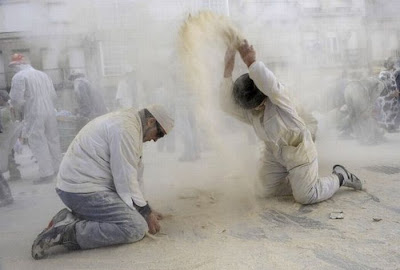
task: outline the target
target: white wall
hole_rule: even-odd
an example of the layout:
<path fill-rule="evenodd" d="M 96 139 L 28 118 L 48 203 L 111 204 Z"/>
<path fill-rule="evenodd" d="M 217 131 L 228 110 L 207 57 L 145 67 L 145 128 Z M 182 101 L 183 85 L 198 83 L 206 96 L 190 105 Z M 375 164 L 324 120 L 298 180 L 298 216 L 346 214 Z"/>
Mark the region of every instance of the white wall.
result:
<path fill-rule="evenodd" d="M 32 29 L 34 20 L 32 9 L 33 9 L 32 5 L 28 2 L 17 2 L 13 3 L 12 2 L 0 4 L 0 32 L 9 32 L 28 31 Z"/>

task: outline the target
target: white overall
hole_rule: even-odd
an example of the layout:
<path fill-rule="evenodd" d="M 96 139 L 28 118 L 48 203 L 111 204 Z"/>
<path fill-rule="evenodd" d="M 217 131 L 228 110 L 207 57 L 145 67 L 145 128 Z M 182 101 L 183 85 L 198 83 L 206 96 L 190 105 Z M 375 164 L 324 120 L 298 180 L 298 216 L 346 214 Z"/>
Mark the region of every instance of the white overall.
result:
<path fill-rule="evenodd" d="M 257 135 L 265 144 L 260 166 L 257 191 L 263 196 L 269 196 L 284 195 L 292 193 L 296 201 L 303 204 L 310 204 L 319 202 L 330 198 L 339 188 L 338 178 L 335 174 L 325 177 L 318 177 L 318 166 L 317 151 L 310 132 L 303 121 L 297 113 L 296 109 L 283 88 L 277 81 L 272 72 L 266 68 L 262 62 L 255 62 L 249 68 L 250 77 L 261 91 L 268 97 L 263 111 L 250 111 L 241 109 L 234 102 L 232 96 L 232 79 L 225 80 L 222 91 L 221 104 L 224 110 L 240 120 L 252 125 Z"/>

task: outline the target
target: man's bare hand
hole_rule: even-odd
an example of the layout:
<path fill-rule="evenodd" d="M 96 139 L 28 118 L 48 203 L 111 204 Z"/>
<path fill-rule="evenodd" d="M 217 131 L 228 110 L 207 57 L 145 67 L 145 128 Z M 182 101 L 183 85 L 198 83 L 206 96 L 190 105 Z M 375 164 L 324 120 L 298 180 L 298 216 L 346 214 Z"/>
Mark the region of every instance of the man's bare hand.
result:
<path fill-rule="evenodd" d="M 152 212 L 148 215 L 148 216 L 146 220 L 147 223 L 149 228 L 149 233 L 151 234 L 155 234 L 160 231 L 160 226 L 156 215 Z"/>
<path fill-rule="evenodd" d="M 253 47 L 253 46 L 249 44 L 247 40 L 244 40 L 240 45 L 238 49 L 238 50 L 243 61 L 249 68 L 250 66 L 250 65 L 256 61 L 256 52 Z"/>
<path fill-rule="evenodd" d="M 152 209 L 152 213 L 156 216 L 157 220 L 162 220 L 164 217 L 160 212 L 153 210 Z"/>
<path fill-rule="evenodd" d="M 232 77 L 232 73 L 234 68 L 235 60 L 235 56 L 236 52 L 235 48 L 231 47 L 228 47 L 226 52 L 225 54 L 224 63 L 225 61 L 224 77 L 227 78 Z"/>

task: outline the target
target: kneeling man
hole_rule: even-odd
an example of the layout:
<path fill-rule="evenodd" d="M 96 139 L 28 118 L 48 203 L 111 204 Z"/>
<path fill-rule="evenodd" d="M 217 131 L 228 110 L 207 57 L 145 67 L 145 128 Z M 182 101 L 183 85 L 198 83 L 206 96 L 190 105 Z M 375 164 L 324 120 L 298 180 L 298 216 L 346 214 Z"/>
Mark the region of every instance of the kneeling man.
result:
<path fill-rule="evenodd" d="M 55 215 L 47 227 L 36 238 L 32 246 L 32 257 L 37 260 L 46 256 L 46 252 L 53 246 L 62 245 L 70 249 L 89 249 L 118 244 L 137 242 L 142 239 L 147 231 L 155 235 L 160 229 L 158 220 L 162 217 L 152 210 L 143 195 L 143 167 L 142 158 L 143 142 L 156 141 L 170 132 L 173 127 L 174 121 L 164 108 L 159 105 L 152 105 L 139 111 L 132 108 L 106 114 L 91 121 L 80 131 L 71 144 L 62 161 L 58 175 L 56 191 L 63 202 L 71 211 L 65 208 Z"/>

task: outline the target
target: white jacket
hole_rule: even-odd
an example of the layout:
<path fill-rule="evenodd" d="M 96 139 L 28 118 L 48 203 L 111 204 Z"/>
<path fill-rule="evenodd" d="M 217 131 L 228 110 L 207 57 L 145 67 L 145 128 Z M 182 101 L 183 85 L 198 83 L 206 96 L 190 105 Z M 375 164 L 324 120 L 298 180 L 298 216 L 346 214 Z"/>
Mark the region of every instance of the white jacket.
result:
<path fill-rule="evenodd" d="M 24 117 L 24 122 L 23 137 L 29 138 L 29 136 L 39 128 L 41 128 L 41 120 L 45 117 L 51 115 L 55 117 L 55 112 L 54 103 L 56 102 L 57 96 L 50 77 L 45 73 L 35 69 L 29 65 L 20 65 L 19 67 L 20 71 L 17 72 L 12 79 L 10 95 L 12 105 L 20 111 L 23 107 Z"/>
<path fill-rule="evenodd" d="M 254 110 L 245 110 L 238 106 L 233 99 L 232 93 L 233 83 L 231 77 L 224 80 L 220 99 L 223 110 L 238 119 L 246 123 L 253 125 L 258 136 L 261 140 L 279 145 L 289 145 L 292 138 L 296 133 L 300 133 L 307 128 L 303 120 L 297 113 L 295 104 L 291 100 L 283 87 L 277 80 L 273 73 L 261 62 L 254 62 L 249 68 L 249 75 L 259 89 L 268 97 L 265 106 L 265 110 L 256 111 Z"/>
<path fill-rule="evenodd" d="M 143 133 L 141 120 L 139 114 L 135 109 L 131 108 L 106 114 L 95 119 L 88 123 L 77 135 L 69 147 L 64 157 L 60 166 L 57 183 L 57 188 L 67 192 L 78 193 L 84 193 L 111 190 L 116 191 L 125 203 L 130 207 L 134 209 L 132 202 L 141 207 L 147 204 L 143 194 L 143 166 L 142 161 L 143 139 Z"/>
<path fill-rule="evenodd" d="M 313 142 L 311 133 L 302 119 L 298 114 L 296 110 L 296 105 L 292 102 L 283 86 L 279 83 L 273 73 L 261 62 L 254 62 L 249 68 L 249 75 L 256 85 L 258 89 L 264 93 L 267 97 L 264 110 L 245 110 L 240 107 L 235 102 L 232 95 L 233 84 L 231 78 L 224 79 L 220 100 L 223 110 L 244 122 L 252 125 L 258 137 L 265 142 L 265 146 L 274 157 L 289 170 L 303 164 L 309 163 L 316 158 L 317 154 L 315 146 Z"/>

